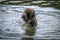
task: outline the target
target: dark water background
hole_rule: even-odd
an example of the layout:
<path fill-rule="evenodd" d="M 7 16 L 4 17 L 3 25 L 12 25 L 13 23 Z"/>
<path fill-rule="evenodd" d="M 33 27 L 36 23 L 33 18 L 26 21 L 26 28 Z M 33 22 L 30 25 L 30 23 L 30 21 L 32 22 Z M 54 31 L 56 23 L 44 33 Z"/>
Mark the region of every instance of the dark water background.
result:
<path fill-rule="evenodd" d="M 6 2 L 2 4 L 0 4 L 0 40 L 36 40 L 47 39 L 45 40 L 50 39 L 56 39 L 54 40 L 60 39 L 60 1 L 49 1 L 45 0 L 47 1 L 37 1 L 23 2 L 19 3 L 21 4 L 17 3 L 10 3 Z M 30 36 L 24 35 L 24 34 L 26 31 L 25 30 L 25 26 L 22 24 L 24 23 L 21 17 L 23 12 L 25 8 L 31 8 L 35 10 L 36 11 L 36 15 L 38 12 L 40 14 L 37 15 L 36 16 L 37 20 L 38 23 L 35 31 L 37 32 L 33 33 L 36 35 Z M 13 6 L 13 4 L 14 4 L 14 5 Z M 27 32 L 28 32 L 29 31 L 27 31 Z"/>

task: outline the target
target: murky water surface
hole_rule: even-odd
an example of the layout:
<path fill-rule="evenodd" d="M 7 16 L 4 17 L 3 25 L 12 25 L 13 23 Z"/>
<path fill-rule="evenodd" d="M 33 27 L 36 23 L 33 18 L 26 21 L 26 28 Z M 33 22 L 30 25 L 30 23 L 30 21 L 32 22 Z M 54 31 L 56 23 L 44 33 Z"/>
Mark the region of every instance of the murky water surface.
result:
<path fill-rule="evenodd" d="M 42 39 L 60 39 L 60 10 L 58 9 L 56 9 L 52 7 L 46 7 L 32 6 L 25 6 L 17 5 L 19 6 L 15 5 L 0 5 L 0 36 L 1 40 L 25 40 L 22 38 L 26 37 L 27 38 L 31 38 L 31 40 L 35 40 L 39 39 L 37 40 Z M 36 32 L 34 36 L 28 36 L 24 35 L 25 31 L 25 27 L 24 29 L 25 26 L 23 26 L 23 22 L 24 23 L 21 17 L 23 12 L 25 8 L 33 8 L 36 12 L 36 14 L 38 13 L 40 14 L 36 15 L 36 16 L 37 20 L 38 23 L 36 28 Z"/>

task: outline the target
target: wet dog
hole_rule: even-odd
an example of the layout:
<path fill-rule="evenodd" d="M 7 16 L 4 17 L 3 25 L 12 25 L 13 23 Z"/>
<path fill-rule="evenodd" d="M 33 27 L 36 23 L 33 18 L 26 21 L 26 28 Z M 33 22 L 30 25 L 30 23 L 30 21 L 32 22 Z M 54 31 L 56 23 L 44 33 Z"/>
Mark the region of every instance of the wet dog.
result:
<path fill-rule="evenodd" d="M 26 8 L 23 13 L 22 16 L 22 18 L 25 23 L 26 24 L 28 25 L 26 26 L 31 26 L 32 27 L 37 26 L 37 20 L 36 19 L 35 10 L 30 8 Z"/>

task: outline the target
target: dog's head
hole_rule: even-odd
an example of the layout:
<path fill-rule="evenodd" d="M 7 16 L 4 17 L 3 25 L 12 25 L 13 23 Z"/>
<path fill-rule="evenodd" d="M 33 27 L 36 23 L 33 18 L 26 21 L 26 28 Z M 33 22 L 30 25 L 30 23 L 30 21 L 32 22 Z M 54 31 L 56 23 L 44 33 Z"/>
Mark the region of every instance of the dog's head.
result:
<path fill-rule="evenodd" d="M 24 11 L 23 15 L 22 16 L 23 19 L 26 24 L 28 24 L 33 25 L 33 26 L 37 24 L 36 18 L 35 15 L 35 10 L 30 8 L 26 8 Z"/>
<path fill-rule="evenodd" d="M 24 13 L 26 16 L 26 17 L 30 19 L 35 17 L 35 10 L 34 10 L 30 8 L 26 8 L 24 11 Z"/>

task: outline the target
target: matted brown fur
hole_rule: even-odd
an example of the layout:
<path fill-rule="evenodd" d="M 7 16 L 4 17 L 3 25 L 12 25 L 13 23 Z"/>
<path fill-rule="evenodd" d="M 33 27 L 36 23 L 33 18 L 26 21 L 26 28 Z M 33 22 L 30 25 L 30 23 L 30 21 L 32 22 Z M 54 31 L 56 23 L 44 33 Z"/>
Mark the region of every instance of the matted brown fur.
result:
<path fill-rule="evenodd" d="M 35 10 L 30 8 L 26 8 L 23 13 L 22 18 L 24 20 L 25 24 L 28 24 L 33 27 L 33 26 L 37 26 L 37 22 L 35 12 Z"/>

